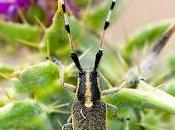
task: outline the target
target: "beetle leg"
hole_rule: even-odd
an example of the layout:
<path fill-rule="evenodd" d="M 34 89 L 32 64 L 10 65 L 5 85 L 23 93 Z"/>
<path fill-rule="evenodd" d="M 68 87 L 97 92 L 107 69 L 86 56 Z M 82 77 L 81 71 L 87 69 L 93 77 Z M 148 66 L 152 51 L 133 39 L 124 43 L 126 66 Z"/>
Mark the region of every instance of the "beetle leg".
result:
<path fill-rule="evenodd" d="M 70 116 L 67 121 L 67 123 L 63 125 L 62 130 L 73 130 L 72 125 L 72 116 Z"/>
<path fill-rule="evenodd" d="M 73 130 L 72 125 L 71 123 L 66 123 L 68 124 L 64 124 L 62 128 L 62 130 Z"/>
<path fill-rule="evenodd" d="M 73 92 L 75 91 L 76 87 L 77 86 L 71 85 L 73 84 L 63 83 L 63 86 L 69 90 Z"/>
<path fill-rule="evenodd" d="M 119 87 L 115 87 L 107 89 L 102 91 L 102 96 L 103 96 L 115 93 L 119 92 L 119 91 L 125 87 L 126 87 L 127 83 L 128 82 L 123 82 Z"/>
<path fill-rule="evenodd" d="M 67 121 L 67 123 L 71 123 L 72 121 L 72 116 L 70 116 Z"/>
<path fill-rule="evenodd" d="M 65 83 L 64 80 L 64 68 L 63 70 L 64 67 L 62 63 L 57 59 L 54 57 L 53 58 L 52 56 L 51 61 L 58 65 L 59 73 L 60 81 L 63 86 L 68 89 L 68 90 L 73 91 L 76 89 L 76 86 L 72 85 L 73 84 Z"/>

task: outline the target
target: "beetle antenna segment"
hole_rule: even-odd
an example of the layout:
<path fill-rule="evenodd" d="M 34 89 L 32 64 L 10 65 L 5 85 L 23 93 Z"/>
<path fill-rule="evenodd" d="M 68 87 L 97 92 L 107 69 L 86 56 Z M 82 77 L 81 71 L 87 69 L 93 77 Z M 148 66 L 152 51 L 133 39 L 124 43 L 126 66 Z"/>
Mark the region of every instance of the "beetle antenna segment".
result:
<path fill-rule="evenodd" d="M 98 67 L 100 61 L 103 54 L 103 50 L 100 49 L 97 53 L 96 55 L 94 67 L 94 70 L 95 72 Z"/>
<path fill-rule="evenodd" d="M 77 54 L 74 52 L 71 53 L 71 58 L 72 58 L 76 66 L 81 73 L 83 70 L 80 64 Z"/>
<path fill-rule="evenodd" d="M 79 61 L 77 54 L 76 55 L 74 44 L 72 38 L 70 26 L 68 20 L 66 8 L 64 1 L 65 0 L 62 0 L 62 7 L 64 19 L 65 28 L 67 33 L 70 45 L 72 52 L 71 53 L 71 57 L 79 71 L 81 72 L 82 70 L 82 68 Z"/>
<path fill-rule="evenodd" d="M 109 9 L 107 17 L 105 21 L 102 35 L 100 42 L 100 49 L 102 50 L 103 49 L 103 45 L 105 33 L 110 24 L 111 15 L 113 10 L 115 6 L 116 0 L 112 0 L 112 3 L 110 9 Z"/>
<path fill-rule="evenodd" d="M 65 0 L 62 0 L 62 7 L 64 19 L 65 28 L 67 32 L 68 37 L 70 45 L 70 46 L 73 52 L 75 52 L 74 44 L 72 38 L 70 26 L 68 20 L 67 12 L 66 7 L 64 1 Z"/>
<path fill-rule="evenodd" d="M 113 10 L 115 6 L 116 0 L 112 0 L 112 3 L 110 9 L 109 9 L 107 17 L 105 21 L 102 35 L 100 42 L 100 45 L 99 50 L 96 55 L 94 67 L 94 70 L 95 72 L 98 67 L 100 61 L 103 54 L 103 45 L 105 33 L 110 24 L 111 15 Z"/>

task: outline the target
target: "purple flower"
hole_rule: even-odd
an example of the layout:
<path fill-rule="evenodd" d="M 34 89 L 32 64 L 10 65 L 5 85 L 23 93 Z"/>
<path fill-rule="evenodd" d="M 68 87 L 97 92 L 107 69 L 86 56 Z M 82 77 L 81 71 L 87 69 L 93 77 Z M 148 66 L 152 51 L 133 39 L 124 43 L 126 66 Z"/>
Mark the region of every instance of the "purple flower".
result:
<path fill-rule="evenodd" d="M 54 15 L 55 11 L 56 11 L 57 5 L 58 0 L 0 0 L 0 15 L 4 15 L 6 20 L 12 19 L 14 15 L 18 12 L 19 8 L 20 10 L 21 8 L 25 15 L 25 10 L 26 12 L 28 8 L 29 10 L 30 5 L 35 4 L 36 4 L 43 8 L 44 11 L 45 9 L 45 12 L 48 18 L 48 22 L 49 24 L 51 20 Z M 68 1 L 70 0 L 64 0 L 65 2 L 66 7 L 71 10 L 74 15 L 78 16 L 79 12 L 79 9 L 71 2 Z"/>
<path fill-rule="evenodd" d="M 16 0 L 16 2 L 17 6 L 22 7 L 28 7 L 30 4 L 31 3 L 30 0 Z"/>
<path fill-rule="evenodd" d="M 79 10 L 75 5 L 67 0 L 64 0 L 65 4 L 67 5 L 70 10 L 72 10 L 73 13 L 78 14 Z"/>
<path fill-rule="evenodd" d="M 66 7 L 69 8 L 74 13 L 77 14 L 79 12 L 79 9 L 72 2 L 69 2 L 69 0 L 64 0 Z M 37 2 L 41 7 L 43 7 L 44 9 L 47 9 L 47 5 L 46 4 L 48 3 L 46 2 L 47 0 L 37 0 Z M 50 2 L 55 2 L 55 5 L 57 5 L 58 0 L 52 0 Z M 49 1 L 49 0 L 48 0 Z"/>
<path fill-rule="evenodd" d="M 69 2 L 66 0 L 65 1 L 65 2 L 72 11 L 76 14 L 80 11 L 73 3 Z"/>
<path fill-rule="evenodd" d="M 8 18 L 12 17 L 16 12 L 18 9 L 23 7 L 26 8 L 30 5 L 30 0 L 1 0 L 0 3 L 0 14 L 2 14 L 6 16 Z"/>
<path fill-rule="evenodd" d="M 35 0 L 36 3 L 46 11 L 48 21 L 47 25 L 49 26 L 52 22 L 52 19 L 56 11 L 57 7 L 58 0 Z M 69 0 L 64 0 L 66 7 L 72 11 L 72 13 L 78 16 L 79 10 L 73 3 L 68 1 Z"/>

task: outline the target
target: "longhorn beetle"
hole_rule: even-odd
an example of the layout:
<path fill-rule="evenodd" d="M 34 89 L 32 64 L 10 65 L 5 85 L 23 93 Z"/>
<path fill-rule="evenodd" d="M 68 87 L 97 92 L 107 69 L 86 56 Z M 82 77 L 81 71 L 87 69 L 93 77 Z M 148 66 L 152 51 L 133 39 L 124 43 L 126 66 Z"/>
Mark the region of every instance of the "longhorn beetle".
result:
<path fill-rule="evenodd" d="M 103 102 L 101 99 L 101 96 L 117 92 L 124 86 L 124 84 L 119 87 L 114 87 L 114 88 L 102 91 L 100 89 L 98 71 L 97 71 L 101 58 L 103 54 L 103 44 L 105 33 L 108 27 L 109 27 L 111 15 L 116 3 L 116 0 L 112 0 L 112 1 L 104 26 L 103 32 L 101 37 L 99 50 L 96 54 L 94 65 L 95 66 L 91 69 L 86 70 L 82 68 L 78 57 L 75 50 L 72 38 L 71 31 L 68 21 L 67 14 L 66 6 L 65 5 L 64 0 L 62 0 L 62 6 L 64 21 L 65 27 L 68 37 L 71 49 L 72 49 L 71 56 L 72 59 L 76 66 L 78 70 L 78 77 L 77 86 L 72 85 L 67 83 L 64 83 L 63 74 L 61 67 L 61 63 L 55 59 L 51 59 L 59 65 L 61 82 L 64 86 L 65 87 L 72 90 L 75 90 L 76 94 L 76 98 L 72 105 L 71 111 L 71 115 L 67 122 L 68 123 L 63 125 L 62 130 L 107 130 L 107 125 L 106 116 L 107 110 L 111 110 L 116 116 L 117 112 L 117 107 Z"/>
<path fill-rule="evenodd" d="M 60 71 L 60 76 L 61 82 L 64 86 L 65 87 L 71 90 L 76 92 L 76 98 L 73 103 L 72 106 L 71 111 L 71 115 L 66 124 L 63 125 L 62 130 L 107 130 L 107 122 L 106 117 L 107 110 L 112 110 L 116 116 L 117 112 L 117 107 L 103 102 L 101 99 L 101 96 L 111 94 L 120 90 L 129 82 L 130 84 L 134 83 L 134 85 L 137 85 L 139 79 L 136 75 L 136 78 L 132 78 L 127 81 L 123 82 L 121 86 L 106 90 L 102 91 L 100 89 L 98 71 L 97 71 L 101 58 L 103 54 L 103 44 L 105 33 L 108 27 L 109 27 L 111 15 L 113 10 L 116 3 L 116 0 L 112 0 L 112 3 L 105 22 L 104 25 L 102 36 L 100 42 L 100 46 L 95 58 L 94 66 L 92 69 L 86 70 L 82 68 L 78 57 L 75 50 L 72 38 L 71 31 L 68 21 L 66 7 L 64 3 L 64 0 L 62 0 L 62 7 L 64 19 L 65 27 L 68 37 L 71 49 L 72 49 L 71 56 L 72 59 L 76 66 L 78 70 L 78 77 L 77 86 L 72 85 L 64 82 L 63 74 L 62 65 L 58 60 L 54 59 L 52 59 L 55 63 L 59 65 Z M 160 40 L 153 48 L 150 55 L 144 60 L 139 65 L 141 70 L 146 72 L 148 68 L 150 68 L 153 64 L 153 62 L 167 42 L 169 38 L 173 33 L 175 30 L 175 24 L 173 24 L 170 28 Z M 150 59 L 154 59 L 152 60 L 150 64 Z"/>

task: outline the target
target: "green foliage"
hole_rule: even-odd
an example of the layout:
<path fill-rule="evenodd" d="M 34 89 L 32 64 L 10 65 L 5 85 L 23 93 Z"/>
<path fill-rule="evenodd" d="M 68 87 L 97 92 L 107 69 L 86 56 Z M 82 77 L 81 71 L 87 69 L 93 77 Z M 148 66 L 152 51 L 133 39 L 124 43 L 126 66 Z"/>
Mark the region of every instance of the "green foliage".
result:
<path fill-rule="evenodd" d="M 13 102 L 8 104 L 2 108 L 0 108 L 0 123 L 1 129 L 7 130 L 11 128 L 17 129 L 26 128 L 26 129 L 31 128 L 33 127 L 34 130 L 39 130 L 43 129 L 44 130 L 49 129 L 51 130 L 53 128 L 46 122 L 49 122 L 47 115 L 47 111 L 46 111 L 44 106 L 38 102 L 32 100 L 26 99 L 27 100 L 17 101 L 13 101 Z M 33 126 L 29 125 L 29 121 L 32 125 Z M 39 126 L 42 124 L 44 126 Z M 43 124 L 46 123 L 47 123 L 47 125 Z M 45 126 L 46 128 L 43 127 Z"/>
<path fill-rule="evenodd" d="M 42 63 L 41 63 L 37 65 L 32 66 L 29 68 L 25 70 L 22 73 L 19 78 L 14 80 L 14 85 L 15 89 L 19 92 L 26 92 L 31 93 L 35 91 L 37 89 L 45 89 L 43 88 L 49 85 L 52 85 L 57 79 L 58 81 L 58 76 L 59 74 L 57 66 L 53 63 L 49 61 L 47 61 Z"/>
<path fill-rule="evenodd" d="M 1 63 L 0 68 L 0 72 L 3 73 L 9 73 L 14 71 L 16 69 L 14 67 L 6 65 L 2 65 Z"/>
<path fill-rule="evenodd" d="M 85 24 L 87 24 L 89 28 L 93 30 L 94 31 L 98 31 L 103 29 L 104 21 L 106 18 L 108 11 L 110 7 L 111 1 L 106 2 L 108 3 L 104 2 L 102 4 L 98 5 L 98 8 L 94 8 L 94 10 L 90 9 L 88 11 L 84 19 Z M 114 12 L 115 16 L 114 14 L 113 19 L 117 19 L 118 14 L 122 11 L 120 10 L 123 10 L 123 5 L 124 7 L 123 3 L 127 4 L 126 3 L 127 0 L 119 0 L 117 4 L 118 5 L 117 9 L 114 10 L 115 14 Z"/>
<path fill-rule="evenodd" d="M 174 69 L 175 63 L 175 57 L 174 56 L 169 59 L 169 65 L 170 71 L 173 75 L 175 72 L 175 67 Z"/>
<path fill-rule="evenodd" d="M 61 123 L 65 123 L 70 113 L 70 106 L 64 103 L 69 103 L 71 104 L 74 98 L 72 93 L 65 89 L 60 82 L 59 77 L 60 74 L 58 65 L 57 65 L 49 60 L 43 61 L 43 56 L 56 56 L 64 65 L 64 79 L 66 83 L 76 84 L 76 77 L 74 65 L 70 60 L 70 50 L 69 43 L 66 32 L 64 28 L 63 14 L 59 9 L 55 14 L 55 15 L 49 28 L 44 27 L 43 33 L 40 32 L 42 31 L 44 24 L 40 26 L 35 26 L 10 22 L 6 22 L 0 21 L 0 40 L 5 41 L 3 44 L 6 44 L 11 47 L 15 43 L 21 43 L 29 45 L 38 49 L 35 53 L 43 54 L 38 59 L 43 62 L 35 61 L 33 66 L 25 67 L 21 62 L 18 66 L 19 70 L 14 67 L 2 64 L 0 66 L 0 78 L 7 82 L 13 82 L 3 90 L 2 88 L 3 98 L 0 97 L 0 129 L 5 130 L 54 130 L 61 129 L 58 123 L 58 119 Z M 113 130 L 117 129 L 124 130 L 140 130 L 143 128 L 147 130 L 153 130 L 158 129 L 163 130 L 168 129 L 172 129 L 170 120 L 174 121 L 173 115 L 175 112 L 175 98 L 172 96 L 175 96 L 174 81 L 167 83 L 163 89 L 154 87 L 155 85 L 152 77 L 149 81 L 139 81 L 139 84 L 134 84 L 134 88 L 125 88 L 120 91 L 110 95 L 102 97 L 103 102 L 110 103 L 118 107 L 120 115 L 125 118 L 129 117 L 132 120 L 121 122 L 117 121 L 110 112 L 108 116 L 108 122 L 109 130 Z M 154 42 L 161 38 L 172 22 L 170 21 L 161 21 L 145 26 L 138 30 L 119 48 L 116 41 L 113 47 L 109 42 L 102 59 L 99 70 L 106 80 L 102 80 L 101 85 L 100 83 L 102 89 L 108 88 L 107 85 L 119 86 L 122 81 L 127 81 L 126 79 L 128 72 L 135 61 L 132 56 L 136 54 L 146 46 L 152 46 Z M 70 23 L 73 40 L 77 49 L 78 54 L 81 55 L 81 62 L 84 68 L 93 66 L 94 60 L 94 56 L 98 49 L 99 43 L 99 30 L 102 28 L 107 11 L 109 7 L 109 2 L 105 2 L 98 6 L 93 7 L 93 10 L 90 10 L 79 18 L 73 17 L 68 18 Z M 27 19 L 29 23 L 35 25 L 41 22 L 45 22 L 46 12 L 36 5 L 32 5 L 27 13 Z M 175 75 L 175 61 L 174 57 L 168 60 L 169 68 L 163 70 L 167 71 L 166 75 L 160 83 L 168 81 Z M 78 5 L 82 12 L 86 12 L 85 7 L 91 8 L 90 0 L 84 1 L 74 1 L 76 6 Z M 155 81 L 161 73 L 161 64 L 157 66 L 157 72 L 152 74 Z M 117 12 L 124 8 L 123 3 L 127 1 L 119 1 L 117 9 Z M 29 54 L 35 52 L 30 48 L 28 48 Z M 115 20 L 119 17 L 115 14 L 112 20 Z M 89 53 L 84 53 L 87 49 Z M 20 55 L 24 59 L 26 58 Z"/>
<path fill-rule="evenodd" d="M 135 49 L 142 49 L 145 45 L 149 45 L 149 46 L 159 39 L 161 38 L 161 37 L 165 32 L 170 25 L 171 23 L 171 21 L 161 21 L 163 22 L 154 23 L 146 26 L 138 30 L 128 39 L 123 47 L 122 52 L 123 50 L 123 55 L 124 55 L 126 59 L 131 60 L 130 57 L 131 59 L 132 54 L 133 54 Z"/>
<path fill-rule="evenodd" d="M 64 28 L 64 25 L 62 15 L 61 13 L 56 13 L 53 19 L 53 22 L 51 26 L 47 29 L 43 38 L 44 40 L 44 45 L 42 46 L 42 50 L 45 50 L 45 54 L 46 52 L 46 45 L 49 44 L 50 53 L 57 56 L 62 57 L 69 53 L 70 49 L 69 50 L 69 45 L 66 32 Z M 75 18 L 71 18 L 69 19 L 72 32 L 73 36 L 73 40 L 75 40 L 80 34 L 81 27 L 80 26 L 78 22 Z"/>
<path fill-rule="evenodd" d="M 138 30 L 128 39 L 127 43 L 125 43 L 124 49 L 126 52 L 127 53 L 131 54 L 134 49 L 134 48 L 138 48 L 139 49 L 144 47 L 146 43 L 147 44 L 150 44 L 154 42 L 155 42 L 158 38 L 159 40 L 162 35 L 167 29 L 170 26 L 171 22 L 172 21 L 165 21 L 161 22 L 148 25 L 144 27 L 139 30 Z"/>
<path fill-rule="evenodd" d="M 43 23 L 46 18 L 46 16 L 44 10 L 39 6 L 35 4 L 31 5 L 31 6 L 27 13 L 28 13 L 27 16 L 28 23 L 29 21 L 32 25 L 33 24 L 36 22 L 36 18 L 37 18 L 41 21 L 42 21 Z"/>
<path fill-rule="evenodd" d="M 147 108 L 158 109 L 163 111 L 172 112 L 170 113 L 175 113 L 175 106 L 173 105 L 175 100 L 174 97 L 171 96 L 163 91 L 157 91 L 156 90 L 157 94 L 152 94 L 154 90 L 153 89 L 155 88 L 152 88 L 152 91 L 148 91 L 148 92 L 138 90 L 130 89 L 124 89 L 120 92 L 114 95 L 111 95 L 104 98 L 105 101 L 115 105 L 117 106 L 121 106 L 139 108 Z M 161 95 L 161 98 L 158 96 Z"/>
<path fill-rule="evenodd" d="M 6 75 L 7 75 L 15 71 L 15 68 L 11 66 L 7 65 L 0 64 L 0 79 L 4 79 Z"/>
<path fill-rule="evenodd" d="M 7 39 L 5 40 L 11 41 L 11 44 L 16 42 L 20 43 L 18 42 L 27 42 L 36 43 L 40 40 L 40 36 L 41 32 L 39 28 L 35 26 L 27 25 L 22 25 L 17 23 L 7 22 L 0 21 L 0 35 L 1 37 Z"/>

